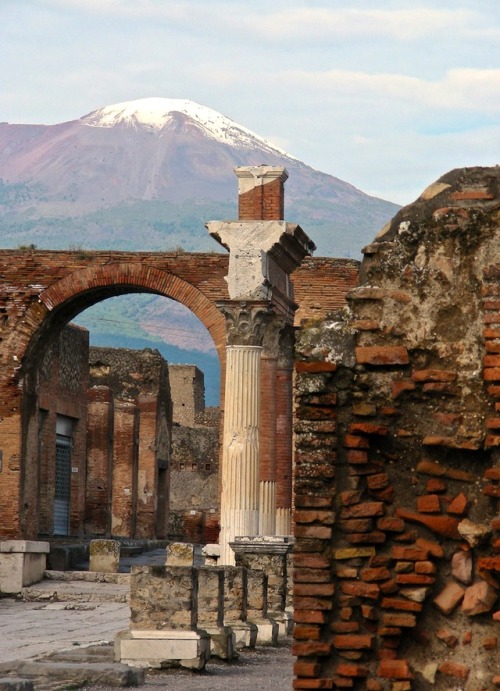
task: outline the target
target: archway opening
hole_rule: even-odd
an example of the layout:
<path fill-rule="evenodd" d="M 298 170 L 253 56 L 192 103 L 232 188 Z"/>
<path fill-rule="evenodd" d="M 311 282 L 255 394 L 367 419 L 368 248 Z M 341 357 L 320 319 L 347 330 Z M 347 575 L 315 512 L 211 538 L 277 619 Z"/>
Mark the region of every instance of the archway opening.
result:
<path fill-rule="evenodd" d="M 170 367 L 188 368 L 187 376 L 201 374 L 201 397 L 204 398 L 202 363 L 212 365 L 210 402 L 217 402 L 220 367 L 213 337 L 204 325 L 191 312 L 186 321 L 186 328 L 180 326 L 182 312 L 189 312 L 189 308 L 165 295 L 155 297 L 141 286 L 115 285 L 78 293 L 47 314 L 32 338 L 22 365 L 23 405 L 22 522 L 25 534 L 43 536 L 72 535 L 82 537 L 108 536 L 128 538 L 183 538 L 200 542 L 199 524 L 210 523 L 212 534 L 217 520 L 217 489 L 219 420 L 213 414 L 208 422 L 195 420 L 195 413 L 205 413 L 204 400 L 200 410 L 193 410 L 193 425 L 189 432 L 173 415 L 173 399 L 190 398 L 179 384 L 186 372 L 174 374 Z M 127 323 L 128 340 L 118 338 L 123 323 L 112 301 L 152 300 L 168 305 L 157 320 L 151 320 L 151 310 L 142 324 Z M 179 458 L 179 451 L 186 447 L 181 432 L 191 441 L 188 453 L 197 449 L 196 436 L 210 437 L 209 452 L 199 459 Z M 169 312 L 177 325 L 170 328 L 170 344 L 164 344 L 166 359 L 161 353 L 162 341 L 158 332 L 161 321 L 168 322 Z M 200 379 L 197 375 L 191 379 L 191 402 L 200 392 Z M 146 322 L 156 331 L 156 340 L 143 337 Z M 182 338 L 192 346 L 188 354 L 180 347 Z M 196 498 L 196 486 L 212 488 Z M 172 354 L 183 356 L 184 363 L 171 362 Z M 97 347 L 92 337 L 92 324 L 97 325 Z M 186 525 L 198 531 L 197 535 L 184 534 Z M 186 362 L 198 350 L 198 364 Z M 112 372 L 113 363 L 121 362 L 123 370 Z M 173 487 L 174 491 L 173 515 L 170 506 Z M 206 452 L 207 442 L 200 445 Z M 195 520 L 185 520 L 193 514 Z"/>

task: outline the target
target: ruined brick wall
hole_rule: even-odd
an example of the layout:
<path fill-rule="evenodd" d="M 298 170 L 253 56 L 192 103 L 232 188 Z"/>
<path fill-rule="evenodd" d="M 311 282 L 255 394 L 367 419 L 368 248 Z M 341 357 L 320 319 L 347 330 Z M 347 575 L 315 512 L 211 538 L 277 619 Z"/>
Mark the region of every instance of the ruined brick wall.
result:
<path fill-rule="evenodd" d="M 169 468 L 171 443 L 172 407 L 167 363 L 158 351 L 149 349 L 138 351 L 126 349 L 91 347 L 89 357 L 90 378 L 89 403 L 90 415 L 89 436 L 89 462 L 87 482 L 86 527 L 94 534 L 111 534 L 115 536 L 148 538 L 165 537 L 167 533 L 169 493 Z"/>
<path fill-rule="evenodd" d="M 202 414 L 205 406 L 204 389 L 204 375 L 202 371 L 194 365 L 176 364 L 169 364 L 169 375 L 171 387 L 171 392 L 173 408 L 173 420 L 174 424 L 182 425 L 188 427 L 194 427 L 197 416 Z"/>
<path fill-rule="evenodd" d="M 499 355 L 500 351 L 500 169 L 455 170 L 427 189 L 417 202 L 402 210 L 365 251 L 358 286 L 348 294 L 349 309 L 331 315 L 329 319 L 310 324 L 298 336 L 295 392 L 296 406 L 296 543 L 294 585 L 295 615 L 295 688 L 416 689 L 491 689 L 500 683 L 498 644 L 500 557 L 498 502 L 500 495 Z"/>
<path fill-rule="evenodd" d="M 88 383 L 88 331 L 71 324 L 61 331 L 44 352 L 37 374 L 37 383 L 35 387 L 35 398 L 38 407 L 39 441 L 38 447 L 39 479 L 37 490 L 38 498 L 32 497 L 32 502 L 38 501 L 38 535 L 52 535 L 54 528 L 54 501 L 56 442 L 56 421 L 58 414 L 73 419 L 71 465 L 70 534 L 80 535 L 83 531 L 85 491 L 87 404 L 86 395 Z"/>

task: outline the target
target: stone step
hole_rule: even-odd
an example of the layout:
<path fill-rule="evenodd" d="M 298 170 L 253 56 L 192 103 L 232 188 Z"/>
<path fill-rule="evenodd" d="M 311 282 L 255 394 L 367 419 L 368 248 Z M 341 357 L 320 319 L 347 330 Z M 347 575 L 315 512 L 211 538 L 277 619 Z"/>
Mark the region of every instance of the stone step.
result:
<path fill-rule="evenodd" d="M 130 585 L 107 583 L 98 583 L 82 581 L 74 582 L 65 582 L 44 581 L 40 583 L 22 589 L 20 595 L 24 601 L 30 601 L 58 603 L 107 603 L 112 602 L 127 603 L 130 591 Z"/>
<path fill-rule="evenodd" d="M 36 691 L 61 688 L 61 689 L 86 685 L 98 685 L 120 687 L 138 686 L 144 683 L 144 670 L 130 667 L 120 663 L 101 662 L 97 663 L 73 662 L 57 662 L 44 660 L 21 662 L 17 668 L 17 676 L 33 681 Z"/>

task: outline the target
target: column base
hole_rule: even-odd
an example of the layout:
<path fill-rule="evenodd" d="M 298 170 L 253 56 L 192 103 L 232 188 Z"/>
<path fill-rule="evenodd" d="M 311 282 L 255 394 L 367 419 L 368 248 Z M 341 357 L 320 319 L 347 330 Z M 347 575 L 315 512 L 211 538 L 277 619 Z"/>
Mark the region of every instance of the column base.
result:
<path fill-rule="evenodd" d="M 254 618 L 250 621 L 258 627 L 256 644 L 263 646 L 278 646 L 279 627 L 277 621 L 269 617 L 258 619 Z"/>
<path fill-rule="evenodd" d="M 116 635 L 114 644 L 115 660 L 133 667 L 161 669 L 173 667 L 182 667 L 199 671 L 203 669 L 210 657 L 210 636 L 203 630 L 192 631 L 172 630 L 161 631 L 153 630 L 126 630 L 120 632 Z"/>
<path fill-rule="evenodd" d="M 244 648 L 253 648 L 257 645 L 258 628 L 254 623 L 238 621 L 230 621 L 225 624 L 231 628 L 235 637 L 235 644 L 236 650 L 241 650 Z"/>
<path fill-rule="evenodd" d="M 227 626 L 223 626 L 221 627 L 205 627 L 204 629 L 210 636 L 210 653 L 212 657 L 216 657 L 225 660 L 232 660 L 237 659 L 239 655 L 236 649 L 236 637 L 231 627 Z"/>

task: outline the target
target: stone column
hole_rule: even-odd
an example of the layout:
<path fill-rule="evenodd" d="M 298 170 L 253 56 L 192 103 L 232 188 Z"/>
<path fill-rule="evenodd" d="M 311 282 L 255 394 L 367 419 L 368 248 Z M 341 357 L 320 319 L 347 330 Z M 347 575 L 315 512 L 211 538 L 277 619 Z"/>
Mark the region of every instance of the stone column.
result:
<path fill-rule="evenodd" d="M 221 551 L 220 564 L 234 565 L 234 555 L 229 544 L 238 535 L 257 535 L 259 526 L 259 433 L 262 332 L 264 324 L 271 313 L 267 303 L 228 301 L 219 305 L 227 320 L 228 338 L 226 370 L 225 403 L 222 460 L 221 529 L 220 539 Z"/>

